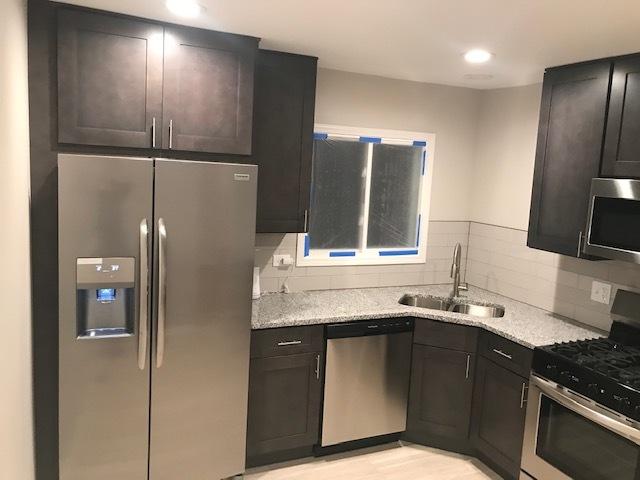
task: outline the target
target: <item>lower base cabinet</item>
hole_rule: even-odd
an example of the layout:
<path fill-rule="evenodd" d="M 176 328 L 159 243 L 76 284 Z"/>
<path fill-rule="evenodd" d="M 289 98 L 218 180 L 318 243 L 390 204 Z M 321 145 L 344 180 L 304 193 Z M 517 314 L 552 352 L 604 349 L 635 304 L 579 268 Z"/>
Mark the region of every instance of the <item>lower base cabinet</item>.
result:
<path fill-rule="evenodd" d="M 318 440 L 320 407 L 321 401 L 321 378 L 319 370 L 322 360 L 320 352 L 251 359 L 250 367 L 247 446 L 247 465 L 252 466 L 309 455 L 312 447 Z"/>
<path fill-rule="evenodd" d="M 472 353 L 414 344 L 407 424 L 405 438 L 436 447 L 463 452 L 470 452 L 469 431 L 472 401 L 475 355 Z"/>
<path fill-rule="evenodd" d="M 519 478 L 526 409 L 526 392 L 529 380 L 479 355 L 475 380 L 474 404 L 472 410 L 471 439 L 473 446 L 481 459 L 505 478 L 514 479 Z"/>

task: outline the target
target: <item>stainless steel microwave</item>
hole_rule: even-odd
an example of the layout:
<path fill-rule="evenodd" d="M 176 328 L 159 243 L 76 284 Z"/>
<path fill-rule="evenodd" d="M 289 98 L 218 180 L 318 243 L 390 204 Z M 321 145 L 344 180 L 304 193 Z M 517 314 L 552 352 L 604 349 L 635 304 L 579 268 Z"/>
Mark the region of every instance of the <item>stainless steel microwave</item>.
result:
<path fill-rule="evenodd" d="M 590 200 L 585 239 L 583 249 L 585 253 L 604 258 L 640 263 L 640 180 L 592 178 Z"/>

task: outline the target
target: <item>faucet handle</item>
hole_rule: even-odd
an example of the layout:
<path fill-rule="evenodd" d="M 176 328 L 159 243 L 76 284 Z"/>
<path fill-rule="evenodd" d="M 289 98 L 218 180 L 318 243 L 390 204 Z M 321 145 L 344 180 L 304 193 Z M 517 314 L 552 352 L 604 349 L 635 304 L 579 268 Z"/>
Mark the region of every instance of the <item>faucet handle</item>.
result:
<path fill-rule="evenodd" d="M 468 291 L 468 283 L 460 283 L 459 286 L 459 291 Z"/>

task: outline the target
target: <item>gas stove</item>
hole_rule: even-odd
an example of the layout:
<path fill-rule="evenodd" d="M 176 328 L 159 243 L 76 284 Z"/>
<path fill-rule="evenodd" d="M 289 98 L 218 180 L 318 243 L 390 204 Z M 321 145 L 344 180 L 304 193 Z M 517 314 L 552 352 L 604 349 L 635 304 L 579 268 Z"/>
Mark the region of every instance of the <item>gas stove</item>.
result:
<path fill-rule="evenodd" d="M 534 352 L 533 365 L 534 373 L 584 396 L 618 413 L 640 422 L 640 324 L 627 322 L 629 313 L 637 317 L 640 313 L 635 307 L 630 311 L 631 304 L 630 300 L 637 301 L 636 294 L 627 295 L 621 291 L 612 308 L 612 317 L 617 320 L 613 322 L 609 337 L 562 343 L 536 348 Z"/>

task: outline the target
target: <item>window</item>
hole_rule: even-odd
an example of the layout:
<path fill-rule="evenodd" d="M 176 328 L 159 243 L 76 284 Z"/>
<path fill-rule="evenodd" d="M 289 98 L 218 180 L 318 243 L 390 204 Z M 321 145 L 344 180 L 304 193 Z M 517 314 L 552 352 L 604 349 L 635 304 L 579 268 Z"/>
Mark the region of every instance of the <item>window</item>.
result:
<path fill-rule="evenodd" d="M 381 264 L 399 263 L 423 263 L 426 258 L 426 239 L 435 136 L 430 134 L 394 131 L 380 131 L 323 125 L 316 125 L 314 137 L 312 180 L 308 232 L 298 236 L 297 264 L 303 266 Z"/>

